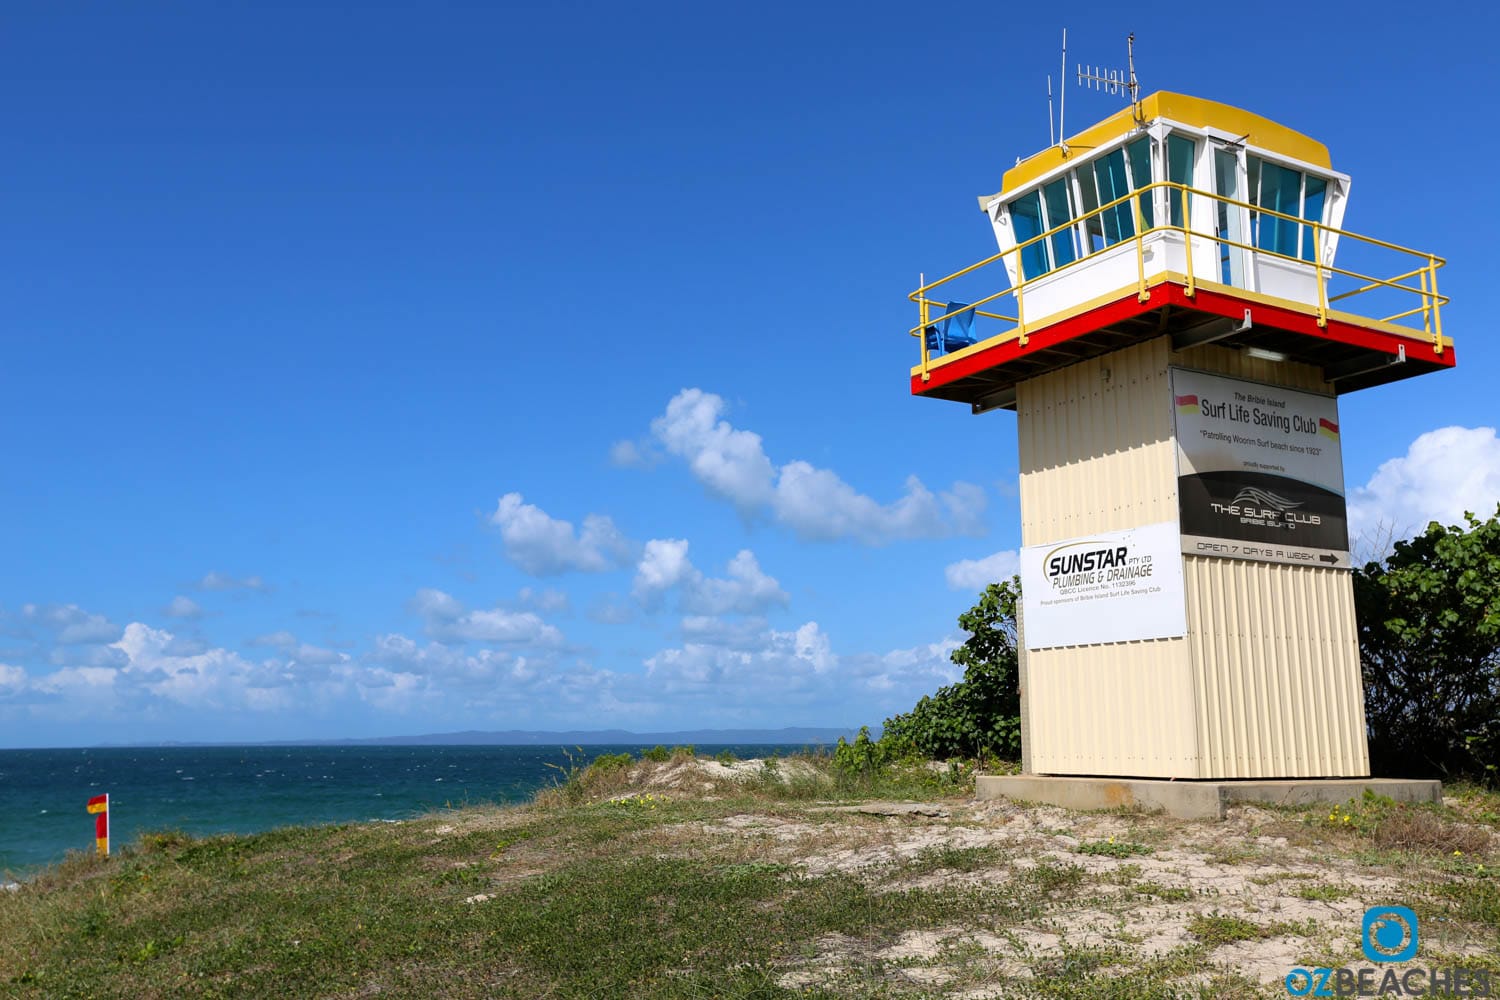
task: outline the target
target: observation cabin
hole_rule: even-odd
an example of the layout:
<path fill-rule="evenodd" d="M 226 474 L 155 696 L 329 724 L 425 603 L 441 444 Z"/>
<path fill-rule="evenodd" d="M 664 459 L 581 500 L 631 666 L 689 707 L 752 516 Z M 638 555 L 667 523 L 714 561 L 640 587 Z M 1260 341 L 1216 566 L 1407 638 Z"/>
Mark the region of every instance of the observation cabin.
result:
<path fill-rule="evenodd" d="M 1211 780 L 1368 778 L 1369 762 L 1349 554 L 1338 401 L 1342 394 L 1455 367 L 1455 348 L 1443 331 L 1438 255 L 1344 229 L 1352 178 L 1336 170 L 1323 143 L 1253 113 L 1195 97 L 1159 91 L 1007 169 L 999 192 L 977 199 L 997 241 L 997 253 L 914 290 L 916 354 L 910 393 L 1018 415 L 1023 600 L 1020 625 L 1023 775 Z"/>
<path fill-rule="evenodd" d="M 977 198 L 994 231 L 1000 252 L 911 293 L 919 308 L 920 363 L 911 370 L 912 394 L 969 403 L 976 412 L 1016 406 L 1016 384 L 1035 374 L 1164 334 L 1178 350 L 1205 343 L 1315 366 L 1337 394 L 1455 366 L 1452 342 L 1443 336 L 1437 277 L 1443 258 L 1342 229 L 1352 179 L 1333 169 L 1326 146 L 1302 134 L 1239 108 L 1174 93 L 1159 92 L 1005 171 L 1001 192 Z"/>

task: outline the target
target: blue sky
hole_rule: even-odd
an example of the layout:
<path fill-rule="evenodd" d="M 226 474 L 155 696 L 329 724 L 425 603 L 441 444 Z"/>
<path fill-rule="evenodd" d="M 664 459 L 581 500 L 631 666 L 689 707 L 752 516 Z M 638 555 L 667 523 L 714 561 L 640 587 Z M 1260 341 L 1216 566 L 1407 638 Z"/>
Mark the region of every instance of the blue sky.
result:
<path fill-rule="evenodd" d="M 1047 144 L 1045 88 L 1066 25 L 1072 60 L 1116 65 L 1132 29 L 1142 84 L 1236 104 L 1316 136 L 1353 180 L 1347 228 L 1449 257 L 1442 279 L 1460 368 L 1343 399 L 1346 476 L 1356 523 L 1413 526 L 1500 498 L 1490 247 L 1495 211 L 1472 171 L 1495 160 L 1493 12 L 1436 4 L 1404 27 L 1355 5 L 1328 8 L 1329 45 L 1307 29 L 1269 73 L 1238 9 L 1181 11 L 1104 5 L 1002 10 L 992 5 L 646 5 L 12 6 L 0 37 L 0 132 L 6 136 L 0 251 L 0 422 L 0 746 L 384 735 L 475 728 L 637 728 L 874 724 L 951 679 L 957 616 L 1017 546 L 1015 418 L 908 396 L 912 286 L 994 252 L 993 236 L 974 203 L 1015 159 Z M 1070 131 L 1117 109 L 1117 99 L 1069 91 Z"/>

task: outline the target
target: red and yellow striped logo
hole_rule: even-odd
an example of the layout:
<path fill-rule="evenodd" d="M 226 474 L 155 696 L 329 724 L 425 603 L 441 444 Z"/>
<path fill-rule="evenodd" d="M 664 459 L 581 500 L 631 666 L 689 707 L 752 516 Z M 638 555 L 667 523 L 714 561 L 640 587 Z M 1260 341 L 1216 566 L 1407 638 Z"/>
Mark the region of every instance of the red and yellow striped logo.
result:
<path fill-rule="evenodd" d="M 1179 413 L 1185 414 L 1198 412 L 1199 408 L 1199 397 L 1195 394 L 1175 395 L 1175 402 Z"/>
<path fill-rule="evenodd" d="M 1324 418 L 1319 418 L 1319 433 L 1324 436 L 1337 442 L 1340 438 L 1339 425 Z"/>

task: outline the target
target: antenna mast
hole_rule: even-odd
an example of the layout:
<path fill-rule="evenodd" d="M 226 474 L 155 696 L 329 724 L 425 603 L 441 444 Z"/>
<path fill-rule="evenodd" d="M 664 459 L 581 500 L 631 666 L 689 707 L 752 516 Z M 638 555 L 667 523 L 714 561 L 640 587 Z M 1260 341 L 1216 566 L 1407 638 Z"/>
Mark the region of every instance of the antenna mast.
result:
<path fill-rule="evenodd" d="M 1078 65 L 1078 85 L 1089 86 L 1102 92 L 1116 95 L 1128 94 L 1132 106 L 1133 116 L 1138 123 L 1142 119 L 1139 102 L 1139 85 L 1135 71 L 1133 52 L 1134 33 L 1128 34 L 1127 43 L 1128 71 L 1123 73 L 1118 70 L 1109 70 L 1094 66 L 1086 68 L 1082 63 Z"/>
<path fill-rule="evenodd" d="M 1056 144 L 1056 138 L 1053 117 L 1052 87 L 1050 75 L 1047 76 L 1047 95 L 1049 126 L 1049 147 Z"/>
<path fill-rule="evenodd" d="M 1067 31 L 1064 27 L 1062 34 L 1062 49 L 1059 97 L 1058 134 L 1057 138 L 1061 145 L 1062 153 L 1066 157 L 1068 153 L 1064 123 L 1066 85 L 1067 39 Z M 1050 124 L 1050 108 L 1049 110 L 1049 126 Z"/>

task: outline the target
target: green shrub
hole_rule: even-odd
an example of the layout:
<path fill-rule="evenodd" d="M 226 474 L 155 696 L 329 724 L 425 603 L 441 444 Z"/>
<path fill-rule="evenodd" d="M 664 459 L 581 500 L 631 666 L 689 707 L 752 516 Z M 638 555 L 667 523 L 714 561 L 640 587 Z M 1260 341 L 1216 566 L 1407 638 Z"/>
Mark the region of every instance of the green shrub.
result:
<path fill-rule="evenodd" d="M 1421 536 L 1397 543 L 1383 562 L 1371 562 L 1353 574 L 1372 768 L 1376 775 L 1420 776 L 1435 773 L 1443 777 L 1468 776 L 1493 786 L 1500 785 L 1500 508 L 1484 522 L 1466 513 L 1466 526 L 1444 526 L 1432 521 Z"/>
<path fill-rule="evenodd" d="M 672 753 L 664 745 L 658 745 L 651 749 L 643 751 L 642 756 L 643 760 L 659 763 L 666 763 L 671 757 Z"/>
<path fill-rule="evenodd" d="M 871 740 L 868 727 L 861 727 L 853 743 L 848 743 L 843 737 L 839 737 L 833 756 L 835 774 L 841 783 L 868 782 L 881 774 L 891 760 L 889 749 L 882 741 Z"/>
<path fill-rule="evenodd" d="M 970 633 L 968 640 L 951 654 L 952 661 L 965 669 L 963 680 L 922 698 L 911 711 L 886 720 L 881 741 L 890 757 L 918 755 L 935 759 L 958 757 L 996 757 L 1012 761 L 1020 757 L 1020 716 L 1016 610 L 1020 597 L 1019 577 L 989 585 L 972 608 L 958 619 L 960 626 Z"/>
<path fill-rule="evenodd" d="M 588 769 L 600 774 L 620 768 L 626 768 L 634 763 L 634 759 L 628 751 L 617 754 L 602 754 L 592 760 Z"/>

